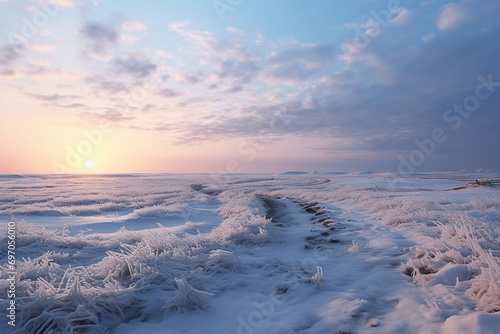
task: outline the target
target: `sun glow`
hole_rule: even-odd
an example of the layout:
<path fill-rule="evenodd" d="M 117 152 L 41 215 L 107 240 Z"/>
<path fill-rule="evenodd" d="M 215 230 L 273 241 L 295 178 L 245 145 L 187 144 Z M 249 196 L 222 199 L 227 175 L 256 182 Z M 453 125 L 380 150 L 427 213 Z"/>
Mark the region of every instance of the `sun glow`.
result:
<path fill-rule="evenodd" d="M 87 162 L 86 160 L 85 166 L 88 168 L 94 167 L 92 166 L 94 165 L 92 161 L 88 160 Z"/>

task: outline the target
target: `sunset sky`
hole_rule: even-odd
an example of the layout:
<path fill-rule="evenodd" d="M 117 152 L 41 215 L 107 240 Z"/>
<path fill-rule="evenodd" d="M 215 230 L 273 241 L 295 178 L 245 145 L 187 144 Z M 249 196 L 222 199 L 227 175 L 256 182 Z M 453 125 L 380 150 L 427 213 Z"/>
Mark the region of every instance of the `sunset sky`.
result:
<path fill-rule="evenodd" d="M 370 170 L 379 172 L 416 171 L 500 170 L 500 1 L 489 0 L 437 1 L 399 1 L 357 0 L 353 1 L 229 0 L 166 1 L 0 0 L 0 173 L 256 172 Z"/>

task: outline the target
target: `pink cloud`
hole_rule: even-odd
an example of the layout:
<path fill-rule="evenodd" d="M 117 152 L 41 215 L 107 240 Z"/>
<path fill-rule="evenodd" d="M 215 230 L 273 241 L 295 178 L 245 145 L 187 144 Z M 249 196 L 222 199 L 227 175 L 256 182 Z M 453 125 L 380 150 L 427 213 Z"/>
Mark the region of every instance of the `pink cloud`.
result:
<path fill-rule="evenodd" d="M 145 24 L 142 22 L 137 20 L 135 21 L 131 21 L 123 23 L 122 28 L 123 30 L 128 31 L 142 31 L 147 30 L 147 28 Z"/>
<path fill-rule="evenodd" d="M 452 28 L 456 26 L 461 22 L 462 22 L 465 17 L 465 13 L 459 5 L 455 4 L 450 4 L 445 6 L 438 19 L 437 24 L 439 30 L 444 31 Z"/>
<path fill-rule="evenodd" d="M 408 23 L 411 17 L 411 12 L 407 9 L 402 9 L 399 13 L 395 18 L 391 20 L 391 23 L 398 25 L 404 25 Z"/>

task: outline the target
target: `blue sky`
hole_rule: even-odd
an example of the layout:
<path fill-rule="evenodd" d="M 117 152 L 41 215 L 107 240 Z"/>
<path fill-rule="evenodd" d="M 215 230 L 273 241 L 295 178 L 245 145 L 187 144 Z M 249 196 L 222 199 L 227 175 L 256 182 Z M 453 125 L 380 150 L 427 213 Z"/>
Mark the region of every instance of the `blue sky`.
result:
<path fill-rule="evenodd" d="M 455 1 L 228 1 L 119 1 L 38 0 L 24 1 L 0 0 L 0 75 L 3 103 L 0 107 L 1 173 L 106 172 L 253 172 L 363 170 L 399 172 L 457 170 L 500 170 L 498 153 L 500 84 L 499 2 L 495 1 L 469 0 Z"/>

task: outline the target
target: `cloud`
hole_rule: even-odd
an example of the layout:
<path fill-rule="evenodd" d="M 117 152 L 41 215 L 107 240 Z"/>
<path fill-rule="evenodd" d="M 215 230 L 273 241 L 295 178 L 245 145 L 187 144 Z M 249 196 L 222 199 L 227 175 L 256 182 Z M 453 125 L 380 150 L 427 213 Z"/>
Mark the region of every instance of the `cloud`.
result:
<path fill-rule="evenodd" d="M 222 35 L 190 28 L 188 21 L 169 25 L 180 40 L 178 50 L 182 57 L 179 63 L 169 60 L 169 66 L 180 64 L 182 71 L 168 70 L 177 85 L 161 89 L 136 111 L 159 115 L 157 126 L 148 130 L 169 130 L 178 135 L 178 144 L 189 144 L 198 142 L 239 138 L 252 138 L 267 130 L 282 101 L 289 101 L 286 129 L 274 135 L 276 139 L 285 138 L 296 141 L 316 140 L 317 148 L 329 154 L 350 149 L 353 155 L 369 152 L 383 156 L 394 156 L 397 161 L 397 153 L 415 149 L 415 139 L 426 139 L 434 128 L 441 127 L 447 130 L 451 138 L 450 124 L 443 121 L 443 113 L 455 103 L 461 103 L 474 89 L 478 76 L 492 73 L 495 81 L 500 81 L 500 74 L 496 62 L 500 57 L 500 47 L 493 43 L 500 30 L 497 14 L 492 3 L 474 6 L 463 2 L 439 8 L 435 3 L 427 6 L 415 6 L 392 13 L 392 22 L 376 31 L 371 29 L 374 23 L 363 17 L 362 33 L 370 40 L 346 61 L 339 56 L 342 51 L 339 45 L 297 41 L 292 38 L 285 41 L 268 41 L 230 28 Z M 493 152 L 494 148 L 491 142 L 500 140 L 491 124 L 482 124 L 487 120 L 497 125 L 500 117 L 492 114 L 500 101 L 500 95 L 493 95 L 486 101 L 481 101 L 481 110 L 469 117 L 451 140 L 439 148 L 439 154 L 463 150 L 464 154 L 471 154 L 481 142 Z M 132 75 L 129 81 L 145 77 L 160 69 L 160 59 L 151 60 L 144 54 L 125 53 L 110 60 L 110 72 Z M 203 110 L 202 115 L 193 112 L 186 121 L 163 125 L 161 111 L 162 99 L 168 99 L 172 110 L 186 109 Z M 99 77 L 92 82 L 96 90 L 114 93 L 127 90 L 127 82 L 113 78 Z M 99 115 L 119 121 L 129 116 L 111 111 Z M 177 82 L 196 85 L 195 89 L 179 91 Z M 220 100 L 210 96 L 213 89 L 229 94 Z M 169 58 L 169 54 L 160 51 L 155 55 Z M 104 43 L 113 44 L 112 39 Z"/>
<path fill-rule="evenodd" d="M 47 27 L 40 29 L 38 33 L 41 36 L 47 36 L 51 35 L 51 31 L 47 28 L 45 28 Z"/>
<path fill-rule="evenodd" d="M 8 77 L 12 77 L 16 75 L 16 71 L 12 69 L 0 69 L 0 76 Z"/>
<path fill-rule="evenodd" d="M 9 66 L 13 64 L 14 62 L 22 57 L 22 53 L 21 52 L 25 49 L 24 45 L 20 44 L 7 44 L 0 46 L 0 66 Z"/>
<path fill-rule="evenodd" d="M 391 20 L 391 24 L 392 23 L 396 25 L 404 25 L 408 24 L 411 18 L 411 13 L 408 9 L 402 8 L 397 16 Z"/>
<path fill-rule="evenodd" d="M 214 34 L 210 32 L 206 31 L 199 31 L 190 29 L 190 22 L 186 20 L 179 22 L 175 22 L 168 25 L 169 29 L 176 32 L 181 36 L 186 38 L 188 40 L 194 41 L 203 46 L 210 49 L 210 46 L 216 39 Z"/>
<path fill-rule="evenodd" d="M 220 79 L 228 78 L 232 78 L 236 79 L 240 85 L 246 83 L 250 82 L 260 71 L 260 69 L 256 62 L 251 60 L 244 60 L 240 61 L 231 59 L 221 61 L 218 65 L 217 77 Z"/>
<path fill-rule="evenodd" d="M 83 98 L 83 96 L 77 95 L 61 95 L 56 93 L 51 95 L 37 94 L 33 94 L 29 93 L 27 95 L 41 101 L 57 101 L 65 99 L 79 99 Z"/>
<path fill-rule="evenodd" d="M 229 88 L 223 91 L 226 93 L 237 93 L 243 90 L 243 86 L 239 85 L 234 85 Z"/>
<path fill-rule="evenodd" d="M 153 63 L 147 58 L 143 55 L 138 53 L 130 53 L 122 57 L 117 57 L 113 59 L 113 72 L 121 74 L 130 74 L 140 78 L 143 78 L 149 75 L 157 69 L 157 65 Z"/>
<path fill-rule="evenodd" d="M 43 79 L 49 77 L 59 77 L 72 78 L 72 79 L 81 77 L 80 73 L 72 72 L 67 69 L 63 69 L 53 66 L 49 61 L 36 60 L 34 59 L 27 63 L 22 64 L 18 67 L 17 71 L 25 76 L 29 77 L 31 79 Z"/>
<path fill-rule="evenodd" d="M 247 84 L 257 77 L 261 69 L 257 62 L 260 58 L 255 53 L 248 41 L 247 35 L 243 32 L 231 27 L 227 29 L 227 36 L 219 37 L 210 32 L 191 29 L 188 21 L 170 23 L 169 28 L 179 34 L 189 45 L 187 52 L 192 53 L 193 61 L 206 67 L 207 76 L 213 74 L 218 79 L 222 81 L 229 81 L 229 85 L 238 85 L 239 86 Z"/>
<path fill-rule="evenodd" d="M 450 124 L 443 120 L 443 113 L 455 103 L 462 103 L 465 97 L 474 93 L 474 87 L 478 84 L 477 76 L 492 73 L 500 80 L 500 74 L 494 62 L 500 57 L 500 46 L 493 47 L 489 41 L 500 32 L 499 24 L 494 22 L 494 16 L 488 18 L 482 15 L 481 21 L 490 20 L 491 31 L 483 31 L 480 25 L 474 22 L 460 26 L 446 34 L 439 34 L 423 43 L 417 43 L 408 36 L 399 40 L 383 41 L 374 41 L 359 53 L 363 55 L 371 54 L 390 66 L 387 70 L 392 74 L 392 85 L 386 88 L 375 80 L 377 73 L 365 70 L 364 62 L 351 63 L 352 77 L 350 81 L 340 81 L 328 86 L 330 90 L 336 89 L 346 96 L 341 98 L 332 94 L 326 99 L 326 110 L 331 110 L 336 116 L 331 123 L 342 126 L 336 130 L 345 136 L 342 129 L 348 129 L 363 139 L 362 144 L 372 150 L 415 150 L 415 139 L 428 138 L 433 128 L 440 127 L 450 131 Z M 472 115 L 466 122 L 474 129 L 466 130 L 462 129 L 456 133 L 457 138 L 479 137 L 487 143 L 486 137 L 496 136 L 491 132 L 485 136 L 487 127 L 472 125 L 487 116 L 490 121 L 496 117 L 490 114 L 500 97 L 496 95 L 481 104 L 481 110 L 489 116 L 479 113 L 473 121 Z M 464 151 L 473 152 L 473 147 L 477 141 L 467 143 L 449 142 L 440 149 L 447 151 L 454 147 L 461 145 Z M 380 120 L 372 115 L 385 115 Z M 356 110 L 352 116 L 348 115 L 349 110 Z M 356 102 L 349 105 L 349 100 Z M 412 48 L 406 48 L 410 43 Z"/>
<path fill-rule="evenodd" d="M 159 50 L 155 52 L 155 54 L 161 57 L 171 59 L 174 57 L 169 53 L 163 50 Z"/>
<path fill-rule="evenodd" d="M 55 48 L 55 46 L 53 45 L 28 45 L 27 47 L 29 50 L 41 52 L 49 52 L 54 50 Z"/>
<path fill-rule="evenodd" d="M 92 56 L 95 54 L 99 55 L 103 55 L 107 52 L 108 48 L 118 43 L 119 38 L 119 34 L 113 27 L 102 24 L 97 22 L 93 22 L 87 21 L 79 31 L 80 35 L 84 37 L 90 43 L 86 52 L 87 55 Z"/>
<path fill-rule="evenodd" d="M 435 36 L 435 34 L 431 32 L 432 33 L 429 33 L 421 38 L 422 41 L 424 42 L 428 42 L 432 40 Z"/>
<path fill-rule="evenodd" d="M 148 130 L 163 131 L 174 131 L 178 134 L 176 144 L 183 145 L 188 145 L 206 141 L 215 141 L 241 137 L 255 137 L 264 132 L 272 132 L 272 129 L 283 126 L 280 116 L 280 111 L 287 109 L 282 105 L 269 105 L 265 106 L 253 105 L 236 109 L 232 109 L 233 113 L 230 114 L 227 112 L 215 114 L 211 113 L 197 118 L 196 121 L 171 124 L 165 127 L 156 127 Z M 214 103 L 220 100 L 217 98 L 200 96 L 195 98 L 196 102 L 201 102 L 207 98 Z M 280 138 L 282 134 L 276 134 L 276 141 Z M 293 115 L 286 115 L 287 120 Z"/>
<path fill-rule="evenodd" d="M 266 77 L 275 80 L 290 83 L 298 83 L 307 81 L 317 77 L 320 73 L 329 71 L 335 61 L 335 53 L 332 45 L 317 45 L 310 47 L 301 47 L 277 53 L 271 56 L 268 60 L 268 66 L 266 70 Z"/>
<path fill-rule="evenodd" d="M 82 115 L 88 118 L 101 120 L 105 120 L 111 122 L 122 122 L 132 120 L 136 119 L 135 118 L 134 116 L 129 116 L 120 112 L 117 110 L 113 108 L 106 108 L 103 113 L 86 113 Z"/>
<path fill-rule="evenodd" d="M 500 56 L 500 45 L 490 43 L 500 34 L 500 23 L 497 19 L 498 10 L 493 11 L 491 6 L 470 8 L 468 12 L 473 19 L 468 19 L 443 34 L 436 33 L 423 41 L 419 38 L 429 33 L 429 24 L 433 24 L 436 7 L 432 8 L 432 12 L 420 12 L 417 17 L 428 17 L 427 21 L 414 20 L 416 34 L 399 34 L 397 39 L 380 38 L 374 39 L 356 55 L 351 63 L 336 63 L 334 59 L 336 52 L 332 46 L 323 52 L 315 46 L 290 48 L 274 53 L 262 71 L 265 76 L 273 76 L 273 81 L 266 81 L 266 90 L 279 92 L 293 105 L 285 113 L 288 123 L 285 130 L 275 134 L 275 138 L 315 138 L 336 146 L 328 154 L 342 150 L 352 150 L 353 154 L 370 152 L 396 161 L 398 154 L 416 149 L 415 140 L 429 138 L 432 130 L 438 127 L 443 128 L 450 138 L 426 164 L 428 169 L 454 165 L 445 159 L 451 154 L 476 156 L 479 147 L 484 152 L 495 152 L 500 136 L 494 126 L 500 122 L 500 114 L 496 113 L 500 99 L 500 90 L 481 103 L 480 109 L 462 122 L 462 127 L 456 131 L 451 128 L 451 124 L 443 120 L 443 114 L 456 103 L 462 103 L 465 97 L 473 94 L 480 75 L 486 76 L 491 73 L 495 82 L 500 82 L 500 71 L 496 63 Z M 256 102 L 254 106 L 246 104 L 234 107 L 230 114 L 216 113 L 216 117 L 196 122 L 177 125 L 179 144 L 190 144 L 198 142 L 253 137 L 270 128 L 270 123 L 279 107 L 269 102 L 260 104 Z M 391 36 L 402 31 L 396 23 L 384 28 L 384 35 Z M 298 82 L 301 86 L 292 86 L 277 90 L 275 82 L 279 85 L 283 82 Z M 488 159 L 478 157 L 478 161 L 484 161 Z"/>
<path fill-rule="evenodd" d="M 71 103 L 73 104 L 63 105 L 57 105 L 57 107 L 61 108 L 72 109 L 76 109 L 87 108 L 87 105 L 79 103 Z"/>
<path fill-rule="evenodd" d="M 94 22 L 86 22 L 82 28 L 81 27 L 80 33 L 85 37 L 92 41 L 96 42 L 105 43 L 116 43 L 119 36 L 115 29 L 100 23 Z"/>
<path fill-rule="evenodd" d="M 71 8 L 80 5 L 80 2 L 75 0 L 37 0 L 42 3 L 47 3 L 57 5 L 58 7 L 65 8 Z"/>
<path fill-rule="evenodd" d="M 192 96 L 194 97 L 189 97 L 185 99 L 177 104 L 177 107 L 182 108 L 184 108 L 188 106 L 199 104 L 204 104 L 204 106 L 215 103 L 221 101 L 221 99 L 219 98 L 208 96 Z"/>
<path fill-rule="evenodd" d="M 197 75 L 187 74 L 185 75 L 180 75 L 176 78 L 178 82 L 187 83 L 191 84 L 200 82 L 200 80 Z"/>
<path fill-rule="evenodd" d="M 127 41 L 131 43 L 134 43 L 140 40 L 140 38 L 139 37 L 130 35 L 122 34 L 120 38 L 121 38 L 121 40 Z"/>
<path fill-rule="evenodd" d="M 123 30 L 128 31 L 142 31 L 147 30 L 147 28 L 145 24 L 142 22 L 137 20 L 135 21 L 130 21 L 123 23 L 122 28 Z"/>
<path fill-rule="evenodd" d="M 183 93 L 169 88 L 165 88 L 160 90 L 155 94 L 162 97 L 171 98 L 180 97 L 186 95 Z"/>
<path fill-rule="evenodd" d="M 118 93 L 130 91 L 126 84 L 120 81 L 106 79 L 101 75 L 95 75 L 93 76 L 88 76 L 86 79 L 87 82 L 94 85 L 94 89 L 96 93 L 105 92 L 113 95 Z"/>
<path fill-rule="evenodd" d="M 73 72 L 67 69 L 63 69 L 52 66 L 50 62 L 41 60 L 33 59 L 27 62 L 17 62 L 22 56 L 20 51 L 26 48 L 22 45 L 5 45 L 0 48 L 0 75 L 6 77 L 25 76 L 32 80 L 43 79 L 49 77 L 79 78 L 81 77 L 79 73 Z"/>
<path fill-rule="evenodd" d="M 438 18 L 437 23 L 439 30 L 444 31 L 452 28 L 460 24 L 464 20 L 465 16 L 465 11 L 457 4 L 453 3 L 445 6 L 442 11 Z"/>
<path fill-rule="evenodd" d="M 141 111 L 145 113 L 149 113 L 151 110 L 158 109 L 156 105 L 154 104 L 149 103 L 145 105 L 141 110 Z"/>
<path fill-rule="evenodd" d="M 202 124 L 201 122 L 187 124 L 183 127 L 176 126 L 179 133 L 177 144 L 192 144 L 205 141 L 217 141 L 229 138 L 240 137 L 254 136 L 258 135 L 260 131 L 269 128 L 269 122 L 267 119 L 253 115 L 243 115 L 245 116 L 227 117 L 223 116 L 214 121 Z"/>
<path fill-rule="evenodd" d="M 307 97 L 304 103 L 304 109 L 309 109 L 316 110 L 322 108 L 321 101 L 319 98 Z"/>
<path fill-rule="evenodd" d="M 207 75 L 204 71 L 200 70 L 197 71 L 192 73 L 184 74 L 175 74 L 174 77 L 177 82 L 192 84 L 200 82 Z"/>

